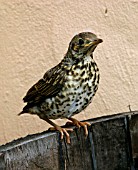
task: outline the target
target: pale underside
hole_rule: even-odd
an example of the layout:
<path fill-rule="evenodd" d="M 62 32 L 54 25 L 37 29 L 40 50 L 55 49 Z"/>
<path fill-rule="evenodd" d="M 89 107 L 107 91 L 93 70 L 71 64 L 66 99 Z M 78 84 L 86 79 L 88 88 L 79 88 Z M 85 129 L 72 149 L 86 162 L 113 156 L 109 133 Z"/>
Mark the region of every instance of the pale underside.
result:
<path fill-rule="evenodd" d="M 80 112 L 88 106 L 98 88 L 99 78 L 99 72 L 96 64 L 93 59 L 89 56 L 85 56 L 84 60 L 79 63 L 78 64 L 76 68 L 76 65 L 75 65 L 71 67 L 71 71 L 66 76 L 66 81 L 63 88 L 62 89 L 56 96 L 45 99 L 43 103 L 38 107 L 34 106 L 35 107 L 30 108 L 31 112 L 38 114 L 41 117 L 45 117 L 45 116 L 50 119 L 64 118 L 68 118 Z M 73 70 L 75 76 L 71 75 Z M 81 67 L 83 61 L 83 70 Z"/>

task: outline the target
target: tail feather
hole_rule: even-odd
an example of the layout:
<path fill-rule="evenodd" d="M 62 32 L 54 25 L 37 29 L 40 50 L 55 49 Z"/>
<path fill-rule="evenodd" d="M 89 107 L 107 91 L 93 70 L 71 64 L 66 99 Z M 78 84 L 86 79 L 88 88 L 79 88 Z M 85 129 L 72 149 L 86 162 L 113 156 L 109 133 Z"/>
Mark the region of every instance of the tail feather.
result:
<path fill-rule="evenodd" d="M 18 117 L 19 116 L 25 113 L 24 111 L 20 111 L 22 112 L 18 113 Z"/>
<path fill-rule="evenodd" d="M 27 104 L 23 109 L 18 115 L 19 116 L 25 113 L 28 113 L 29 112 L 29 108 Z"/>
<path fill-rule="evenodd" d="M 18 115 L 19 116 L 25 113 L 35 114 L 39 113 L 38 109 L 36 107 L 36 111 L 35 108 L 33 111 L 32 108 L 34 107 L 34 103 L 27 103 L 26 107 L 25 105 L 23 109 Z"/>

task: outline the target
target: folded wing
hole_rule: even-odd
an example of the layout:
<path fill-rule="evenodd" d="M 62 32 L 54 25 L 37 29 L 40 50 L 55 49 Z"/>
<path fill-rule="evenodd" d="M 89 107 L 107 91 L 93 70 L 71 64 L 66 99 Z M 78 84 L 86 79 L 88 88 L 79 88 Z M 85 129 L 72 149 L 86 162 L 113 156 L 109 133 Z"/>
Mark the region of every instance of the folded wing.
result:
<path fill-rule="evenodd" d="M 54 96 L 58 93 L 59 93 L 63 86 L 65 81 L 65 74 L 61 67 L 61 65 L 60 64 L 47 71 L 42 79 L 41 79 L 29 89 L 25 97 L 23 98 L 24 102 L 27 102 L 29 104 L 35 104 L 40 102 L 44 99 Z"/>

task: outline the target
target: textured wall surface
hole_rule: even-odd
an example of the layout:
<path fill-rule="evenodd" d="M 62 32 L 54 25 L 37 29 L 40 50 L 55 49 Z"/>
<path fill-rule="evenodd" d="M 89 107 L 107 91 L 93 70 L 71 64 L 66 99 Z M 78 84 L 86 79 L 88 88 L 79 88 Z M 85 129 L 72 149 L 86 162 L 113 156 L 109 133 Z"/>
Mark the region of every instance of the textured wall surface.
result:
<path fill-rule="evenodd" d="M 76 1 L 72 0 L 68 1 L 69 0 L 38 0 L 0 0 L 0 83 L 0 144 L 2 144 L 26 135 L 46 130 L 50 126 L 45 122 L 37 118 L 37 116 L 24 115 L 19 117 L 17 115 L 21 110 L 24 105 L 22 101 L 22 98 L 30 86 L 43 76 L 44 72 L 58 63 L 66 52 L 70 39 L 77 33 L 83 31 L 92 31 L 105 41 L 98 46 L 94 54 L 94 57 L 100 69 L 101 76 L 99 89 L 92 103 L 87 109 L 80 114 L 76 116 L 79 120 L 95 117 L 107 114 L 111 114 L 128 111 L 128 105 L 131 105 L 132 110 L 138 110 L 138 9 L 138 0 L 106 0 L 90 0 L 86 1 L 80 0 Z M 65 122 L 61 120 L 55 120 L 61 125 Z"/>

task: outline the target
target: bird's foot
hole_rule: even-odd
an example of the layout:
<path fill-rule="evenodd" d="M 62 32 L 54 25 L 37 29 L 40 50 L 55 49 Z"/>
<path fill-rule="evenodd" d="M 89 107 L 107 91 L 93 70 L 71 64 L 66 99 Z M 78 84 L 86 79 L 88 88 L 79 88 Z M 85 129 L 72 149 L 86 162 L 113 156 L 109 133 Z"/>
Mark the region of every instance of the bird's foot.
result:
<path fill-rule="evenodd" d="M 78 128 L 83 127 L 84 129 L 85 136 L 88 136 L 88 130 L 87 126 L 91 126 L 91 124 L 87 122 L 81 122 L 73 118 L 69 118 L 67 119 L 71 120 L 71 122 L 67 122 L 66 125 L 74 125 L 78 127 Z"/>
<path fill-rule="evenodd" d="M 60 132 L 61 136 L 61 139 L 63 139 L 65 133 L 67 143 L 70 144 L 71 143 L 70 140 L 70 136 L 68 132 L 72 132 L 74 130 L 70 128 L 63 128 L 57 125 L 48 129 L 51 131 L 55 131 L 55 130 Z"/>

